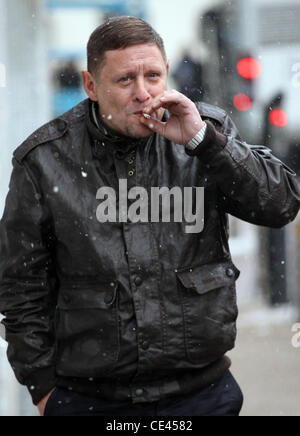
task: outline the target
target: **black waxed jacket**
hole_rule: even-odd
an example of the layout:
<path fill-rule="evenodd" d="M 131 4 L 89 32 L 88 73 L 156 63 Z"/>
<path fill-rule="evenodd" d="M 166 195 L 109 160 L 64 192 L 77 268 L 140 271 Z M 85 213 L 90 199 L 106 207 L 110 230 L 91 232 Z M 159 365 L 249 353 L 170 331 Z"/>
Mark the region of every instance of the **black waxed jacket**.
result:
<path fill-rule="evenodd" d="M 203 103 L 198 104 L 200 115 L 209 123 L 205 141 L 192 152 L 155 134 L 144 141 L 103 135 L 90 119 L 90 100 L 86 100 L 67 113 L 40 128 L 15 151 L 13 161 L 14 166 L 4 213 L 0 226 L 0 311 L 4 316 L 9 359 L 18 380 L 28 386 L 36 403 L 62 380 L 102 380 L 127 384 L 133 402 L 152 401 L 180 391 L 177 381 L 178 374 L 195 373 L 219 360 L 235 344 L 237 311 L 235 285 L 239 272 L 232 262 L 228 244 L 227 213 L 254 224 L 279 228 L 290 222 L 298 215 L 300 196 L 295 174 L 263 146 L 250 146 L 241 140 L 233 123 L 223 110 Z M 185 233 L 185 222 L 114 222 L 100 223 L 97 217 L 97 191 L 101 186 L 113 187 L 118 194 L 119 179 L 127 180 L 128 190 L 136 186 L 144 187 L 150 193 L 151 187 L 204 187 L 204 229 L 199 233 Z"/>

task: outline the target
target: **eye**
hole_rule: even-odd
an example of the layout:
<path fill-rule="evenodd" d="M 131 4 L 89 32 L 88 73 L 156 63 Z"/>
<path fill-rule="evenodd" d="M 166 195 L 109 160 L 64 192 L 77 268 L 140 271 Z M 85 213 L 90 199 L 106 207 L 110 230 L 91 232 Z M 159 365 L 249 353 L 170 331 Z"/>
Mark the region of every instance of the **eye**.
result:
<path fill-rule="evenodd" d="M 126 76 L 122 77 L 119 81 L 122 83 L 128 83 L 130 81 L 130 77 Z"/>
<path fill-rule="evenodd" d="M 150 73 L 149 76 L 151 78 L 155 78 L 159 77 L 159 74 L 157 73 Z"/>

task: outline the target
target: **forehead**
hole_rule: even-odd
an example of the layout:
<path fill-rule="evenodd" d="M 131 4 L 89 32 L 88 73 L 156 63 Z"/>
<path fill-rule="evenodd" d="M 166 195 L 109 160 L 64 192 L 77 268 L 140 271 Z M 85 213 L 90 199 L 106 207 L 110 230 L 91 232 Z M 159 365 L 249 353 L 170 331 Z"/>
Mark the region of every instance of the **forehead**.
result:
<path fill-rule="evenodd" d="M 126 69 L 135 68 L 142 65 L 154 64 L 158 66 L 165 65 L 166 63 L 164 59 L 160 49 L 156 44 L 140 44 L 121 49 L 106 51 L 105 56 L 105 61 L 102 69 L 108 69 L 121 70 Z"/>

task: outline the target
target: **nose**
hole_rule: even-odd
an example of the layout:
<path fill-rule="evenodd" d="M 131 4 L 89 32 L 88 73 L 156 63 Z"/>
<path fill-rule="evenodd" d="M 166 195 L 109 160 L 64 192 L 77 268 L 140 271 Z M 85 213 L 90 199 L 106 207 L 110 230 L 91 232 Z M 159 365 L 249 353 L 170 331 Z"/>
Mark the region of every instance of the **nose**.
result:
<path fill-rule="evenodd" d="M 136 84 L 135 91 L 134 99 L 139 102 L 142 103 L 146 102 L 150 99 L 151 95 L 150 94 L 145 86 L 145 84 L 144 80 L 140 79 L 142 80 L 137 80 Z"/>

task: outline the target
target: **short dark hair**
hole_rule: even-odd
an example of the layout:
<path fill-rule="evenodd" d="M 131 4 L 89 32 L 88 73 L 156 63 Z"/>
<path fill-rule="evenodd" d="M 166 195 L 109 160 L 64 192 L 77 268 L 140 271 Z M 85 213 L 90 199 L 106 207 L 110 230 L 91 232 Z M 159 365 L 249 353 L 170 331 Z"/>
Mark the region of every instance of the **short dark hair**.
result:
<path fill-rule="evenodd" d="M 111 50 L 116 50 L 139 44 L 148 43 L 156 44 L 160 50 L 165 61 L 167 60 L 166 53 L 163 40 L 157 32 L 145 21 L 137 17 L 125 16 L 111 18 L 103 24 L 95 29 L 95 30 L 91 35 L 87 47 L 87 51 L 88 71 L 93 74 L 97 73 L 103 64 L 105 59 L 105 52 Z"/>

